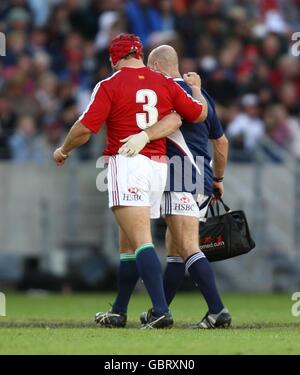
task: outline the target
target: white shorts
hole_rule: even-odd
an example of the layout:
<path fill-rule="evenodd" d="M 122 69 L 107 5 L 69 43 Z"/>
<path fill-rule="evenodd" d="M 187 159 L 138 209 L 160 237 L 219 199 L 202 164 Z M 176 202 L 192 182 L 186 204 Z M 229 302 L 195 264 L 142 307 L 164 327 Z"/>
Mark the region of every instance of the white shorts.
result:
<path fill-rule="evenodd" d="M 169 215 L 176 215 L 196 217 L 200 220 L 204 218 L 206 214 L 210 201 L 210 197 L 200 194 L 194 195 L 190 193 L 182 192 L 164 192 L 161 205 L 161 212 L 162 216 Z"/>
<path fill-rule="evenodd" d="M 160 205 L 163 193 L 165 188 L 167 176 L 167 164 L 154 161 L 147 157 L 139 154 L 133 157 L 126 157 L 122 155 L 116 155 L 109 158 L 107 179 L 108 177 L 109 207 L 122 206 L 144 206 L 151 207 L 151 218 L 160 218 Z"/>

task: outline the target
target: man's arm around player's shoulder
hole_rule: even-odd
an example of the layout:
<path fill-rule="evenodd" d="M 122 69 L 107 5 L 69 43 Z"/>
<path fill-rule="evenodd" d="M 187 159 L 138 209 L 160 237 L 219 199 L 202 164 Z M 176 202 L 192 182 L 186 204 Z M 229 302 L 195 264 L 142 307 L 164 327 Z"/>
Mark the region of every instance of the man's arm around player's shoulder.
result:
<path fill-rule="evenodd" d="M 133 135 L 121 140 L 121 142 L 127 142 L 119 149 L 118 153 L 127 156 L 134 156 L 138 154 L 149 142 L 164 138 L 173 133 L 180 127 L 182 123 L 181 118 L 177 113 L 172 113 L 162 118 L 162 119 L 152 126 L 137 134 Z"/>

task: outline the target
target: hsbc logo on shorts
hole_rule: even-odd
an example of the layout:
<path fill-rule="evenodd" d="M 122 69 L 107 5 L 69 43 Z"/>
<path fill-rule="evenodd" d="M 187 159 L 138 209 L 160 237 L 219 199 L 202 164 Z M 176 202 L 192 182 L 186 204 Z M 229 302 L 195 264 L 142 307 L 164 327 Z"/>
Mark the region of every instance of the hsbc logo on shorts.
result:
<path fill-rule="evenodd" d="M 125 194 L 124 192 L 123 197 L 123 201 L 133 202 L 134 201 L 144 201 L 144 197 L 140 194 Z"/>
<path fill-rule="evenodd" d="M 129 189 L 128 187 L 128 194 L 124 193 L 123 194 L 123 201 L 134 202 L 140 201 L 144 201 L 144 198 L 142 194 L 139 194 L 139 192 L 138 188 L 134 187 L 130 187 Z"/>
<path fill-rule="evenodd" d="M 196 204 L 192 202 L 191 204 L 190 202 L 190 198 L 186 196 L 182 196 L 180 199 L 180 202 L 182 203 L 175 203 L 174 205 L 174 209 L 175 211 L 179 211 L 192 212 L 196 210 Z"/>
<path fill-rule="evenodd" d="M 130 187 L 132 188 L 128 188 L 128 192 L 131 194 L 137 194 L 138 192 L 138 188 L 134 187 Z"/>
<path fill-rule="evenodd" d="M 196 211 L 197 207 L 196 209 L 196 205 L 195 203 L 193 204 L 176 203 L 175 205 L 174 203 L 174 210 L 177 211 L 186 211 L 184 212 Z"/>
<path fill-rule="evenodd" d="M 191 200 L 187 197 L 184 196 L 180 198 L 180 201 L 184 204 L 188 204 L 190 201 Z"/>

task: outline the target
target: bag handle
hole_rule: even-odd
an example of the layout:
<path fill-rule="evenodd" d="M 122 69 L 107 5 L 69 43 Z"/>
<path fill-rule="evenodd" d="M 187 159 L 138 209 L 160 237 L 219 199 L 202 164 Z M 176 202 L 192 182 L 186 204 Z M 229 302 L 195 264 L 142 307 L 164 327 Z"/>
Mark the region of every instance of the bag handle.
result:
<path fill-rule="evenodd" d="M 230 207 L 224 203 L 223 199 L 221 197 L 217 199 L 217 212 L 219 209 L 218 210 L 219 202 L 218 204 L 219 200 L 221 202 L 226 213 L 231 211 Z"/>
<path fill-rule="evenodd" d="M 215 216 L 214 208 L 213 207 L 211 203 L 212 201 L 212 196 L 211 196 L 208 203 L 208 209 L 206 211 L 205 215 L 203 219 L 205 219 L 205 222 L 208 216 L 209 210 L 211 215 L 211 216 Z"/>
<path fill-rule="evenodd" d="M 211 215 L 211 216 L 215 216 L 214 208 L 213 207 L 211 203 L 211 200 L 209 204 L 209 208 Z M 205 217 L 207 218 L 208 214 L 208 210 L 207 209 Z"/>
<path fill-rule="evenodd" d="M 216 200 L 217 212 L 219 217 L 219 201 L 221 202 L 226 213 L 227 212 L 231 211 L 231 210 L 224 202 L 221 196 L 220 190 L 218 188 L 214 188 L 213 190 L 213 194 Z"/>
<path fill-rule="evenodd" d="M 204 218 L 207 219 L 208 215 L 209 210 L 210 212 L 212 217 L 217 216 L 220 216 L 220 205 L 219 203 L 220 201 L 226 213 L 230 212 L 231 210 L 229 206 L 225 204 L 223 200 L 220 195 L 217 194 L 217 197 L 215 194 L 216 200 L 216 211 L 217 215 L 216 216 L 215 212 L 214 208 L 212 204 L 212 199 L 210 199 L 209 205 L 209 209 L 207 210 Z"/>

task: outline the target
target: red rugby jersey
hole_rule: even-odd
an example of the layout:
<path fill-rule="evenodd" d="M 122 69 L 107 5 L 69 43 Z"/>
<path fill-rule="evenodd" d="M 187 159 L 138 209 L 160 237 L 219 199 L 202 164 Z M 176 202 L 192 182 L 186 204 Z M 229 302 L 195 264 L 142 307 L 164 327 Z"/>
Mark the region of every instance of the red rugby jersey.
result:
<path fill-rule="evenodd" d="M 96 134 L 105 122 L 107 126 L 107 147 L 103 153 L 106 155 L 116 155 L 121 145 L 120 140 L 137 133 L 149 127 L 174 110 L 189 122 L 196 121 L 202 110 L 202 104 L 195 100 L 189 95 L 172 79 L 166 77 L 160 73 L 153 71 L 146 67 L 141 68 L 123 68 L 119 71 L 115 73 L 109 78 L 102 81 L 97 84 L 94 90 L 89 104 L 86 110 L 79 119 L 85 126 Z M 166 143 L 165 138 L 148 143 L 140 153 L 148 157 L 166 155 Z"/>

